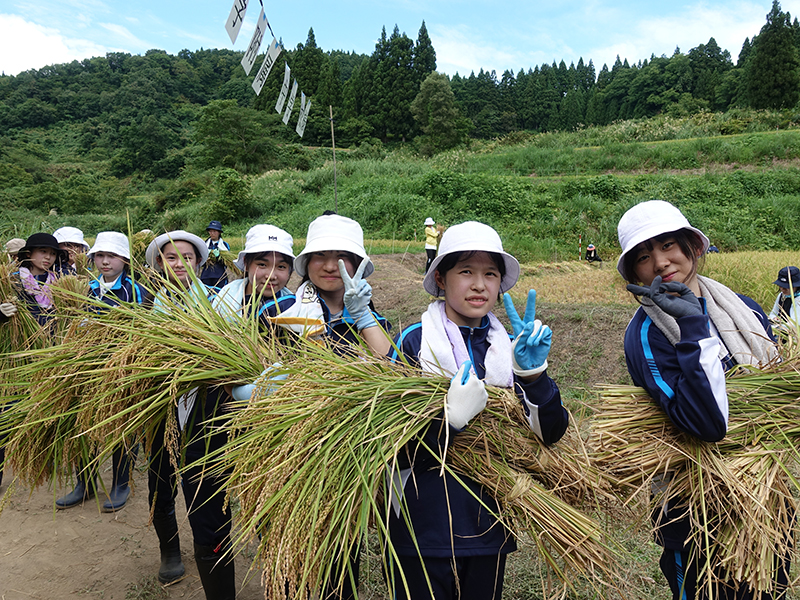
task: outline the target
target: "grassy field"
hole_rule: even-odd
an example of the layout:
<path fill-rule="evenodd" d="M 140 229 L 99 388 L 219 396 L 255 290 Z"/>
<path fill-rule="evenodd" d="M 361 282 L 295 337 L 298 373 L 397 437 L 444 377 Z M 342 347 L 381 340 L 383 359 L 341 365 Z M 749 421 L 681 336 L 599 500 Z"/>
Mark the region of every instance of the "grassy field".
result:
<path fill-rule="evenodd" d="M 626 209 L 639 201 L 656 198 L 672 201 L 724 251 L 789 249 L 800 246 L 800 130 L 792 111 L 733 111 L 724 114 L 704 113 L 679 119 L 664 117 L 623 122 L 571 132 L 541 134 L 515 133 L 493 141 L 474 141 L 468 146 L 423 159 L 409 146 L 380 147 L 364 146 L 338 155 L 336 178 L 329 148 L 296 148 L 306 158 L 304 170 L 287 168 L 239 178 L 243 184 L 234 196 L 223 190 L 214 170 L 187 166 L 176 179 L 150 179 L 136 175 L 122 179 L 112 176 L 108 162 L 81 152 L 67 127 L 18 133 L 15 163 L 0 180 L 0 235 L 4 239 L 67 225 L 80 226 L 89 237 L 106 229 L 127 230 L 128 214 L 133 230 L 187 229 L 201 234 L 210 219 L 223 219 L 228 238 L 242 238 L 251 225 L 265 221 L 282 227 L 298 238 L 304 237 L 309 222 L 325 210 L 336 210 L 361 222 L 367 238 L 389 240 L 388 253 L 419 241 L 426 216 L 448 226 L 471 218 L 491 224 L 500 232 L 508 249 L 523 261 L 558 262 L 576 255 L 579 237 L 596 244 L 606 258 L 617 251 L 616 224 Z"/>

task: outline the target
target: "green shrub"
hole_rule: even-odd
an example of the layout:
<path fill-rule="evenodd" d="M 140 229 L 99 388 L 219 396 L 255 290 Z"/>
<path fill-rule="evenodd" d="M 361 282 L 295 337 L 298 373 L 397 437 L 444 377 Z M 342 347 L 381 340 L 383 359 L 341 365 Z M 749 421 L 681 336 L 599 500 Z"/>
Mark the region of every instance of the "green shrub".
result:
<path fill-rule="evenodd" d="M 250 184 L 236 170 L 229 168 L 217 171 L 214 180 L 217 193 L 212 201 L 208 206 L 205 213 L 209 220 L 214 219 L 226 222 L 231 222 L 254 215 L 254 207 L 250 193 Z"/>

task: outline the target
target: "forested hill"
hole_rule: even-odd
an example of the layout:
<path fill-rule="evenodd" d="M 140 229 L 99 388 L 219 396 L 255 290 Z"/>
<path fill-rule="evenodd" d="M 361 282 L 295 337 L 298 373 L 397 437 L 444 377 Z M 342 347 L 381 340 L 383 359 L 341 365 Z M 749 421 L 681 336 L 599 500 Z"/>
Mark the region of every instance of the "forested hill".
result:
<path fill-rule="evenodd" d="M 713 38 L 684 53 L 677 48 L 671 56 L 656 56 L 632 65 L 620 59 L 597 70 L 591 58 L 567 66 L 564 60 L 500 73 L 481 70 L 476 74 L 456 75 L 449 81 L 458 113 L 450 118 L 461 132 L 475 138 L 489 139 L 515 131 L 561 131 L 662 114 L 685 116 L 704 110 L 723 111 L 733 108 L 792 108 L 800 98 L 800 24 L 775 1 L 760 32 L 744 42 L 735 64 L 729 51 L 721 49 Z M 121 53 L 28 71 L 16 76 L 0 76 L 0 131 L 47 126 L 59 123 L 88 123 L 82 134 L 85 146 L 126 143 L 123 126 L 143 127 L 167 149 L 180 148 L 186 125 L 198 116 L 194 109 L 215 100 L 235 100 L 239 106 L 272 112 L 282 80 L 283 69 L 275 68 L 259 97 L 254 94 L 240 64 L 242 52 L 203 49 L 193 52 L 184 49 L 176 57 L 154 49 L 140 57 Z M 423 21 L 415 41 L 395 27 L 389 36 L 383 29 L 371 56 L 318 48 L 312 29 L 305 43 L 283 52 L 278 61 L 286 60 L 302 91 L 312 99 L 312 108 L 303 142 L 310 145 L 330 144 L 329 105 L 334 107 L 340 145 L 355 145 L 377 139 L 382 142 L 409 141 L 423 133 L 426 125 L 415 118 L 411 107 L 423 81 L 436 67 L 436 54 Z M 295 141 L 287 128 L 285 141 Z"/>

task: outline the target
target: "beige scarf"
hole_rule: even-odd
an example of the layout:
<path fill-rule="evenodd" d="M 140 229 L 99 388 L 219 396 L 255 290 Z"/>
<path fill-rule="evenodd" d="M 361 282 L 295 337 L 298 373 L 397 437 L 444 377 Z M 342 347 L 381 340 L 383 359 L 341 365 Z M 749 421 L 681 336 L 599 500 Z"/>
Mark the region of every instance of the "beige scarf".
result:
<path fill-rule="evenodd" d="M 718 333 L 723 344 L 720 350 L 720 359 L 724 359 L 729 353 L 738 365 L 752 365 L 764 368 L 778 357 L 777 349 L 766 333 L 762 323 L 753 311 L 731 290 L 722 284 L 710 278 L 698 276 L 698 281 L 702 297 L 705 301 L 708 314 Z M 674 347 L 680 340 L 680 331 L 676 319 L 667 314 L 648 299 L 643 297 L 642 304 L 644 310 Z"/>

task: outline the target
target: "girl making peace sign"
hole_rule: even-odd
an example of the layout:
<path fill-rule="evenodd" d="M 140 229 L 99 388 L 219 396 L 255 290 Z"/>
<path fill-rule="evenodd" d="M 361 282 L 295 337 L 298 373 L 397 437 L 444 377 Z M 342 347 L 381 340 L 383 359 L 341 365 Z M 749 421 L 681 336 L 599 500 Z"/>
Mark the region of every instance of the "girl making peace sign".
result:
<path fill-rule="evenodd" d="M 499 236 L 493 228 L 479 222 L 467 222 L 449 228 L 442 237 L 440 249 L 423 282 L 424 289 L 435 298 L 418 323 L 407 328 L 396 339 L 397 346 L 406 359 L 428 373 L 453 375 L 442 416 L 432 422 L 420 443 L 443 455 L 448 439 L 453 440 L 486 405 L 485 383 L 500 387 L 513 387 L 524 407 L 530 428 L 548 445 L 557 442 L 566 430 L 569 416 L 561 404 L 559 389 L 546 373 L 552 330 L 535 318 L 535 290 L 530 290 L 524 318 L 519 317 L 508 294 L 504 294 L 504 303 L 514 331 L 513 341 L 492 311 L 501 294 L 515 286 L 520 270 L 518 261 L 504 250 Z M 394 598 L 486 600 L 501 598 L 506 555 L 517 548 L 512 535 L 496 518 L 500 508 L 488 489 L 462 475 L 460 484 L 450 473 L 440 474 L 439 462 L 426 450 L 417 450 L 418 444 L 410 445 L 397 456 L 400 469 L 394 488 L 402 490 L 409 517 L 396 510 L 390 516 L 390 535 L 409 589 L 408 597 L 397 564 L 391 565 Z M 399 359 L 394 350 L 391 358 Z"/>

